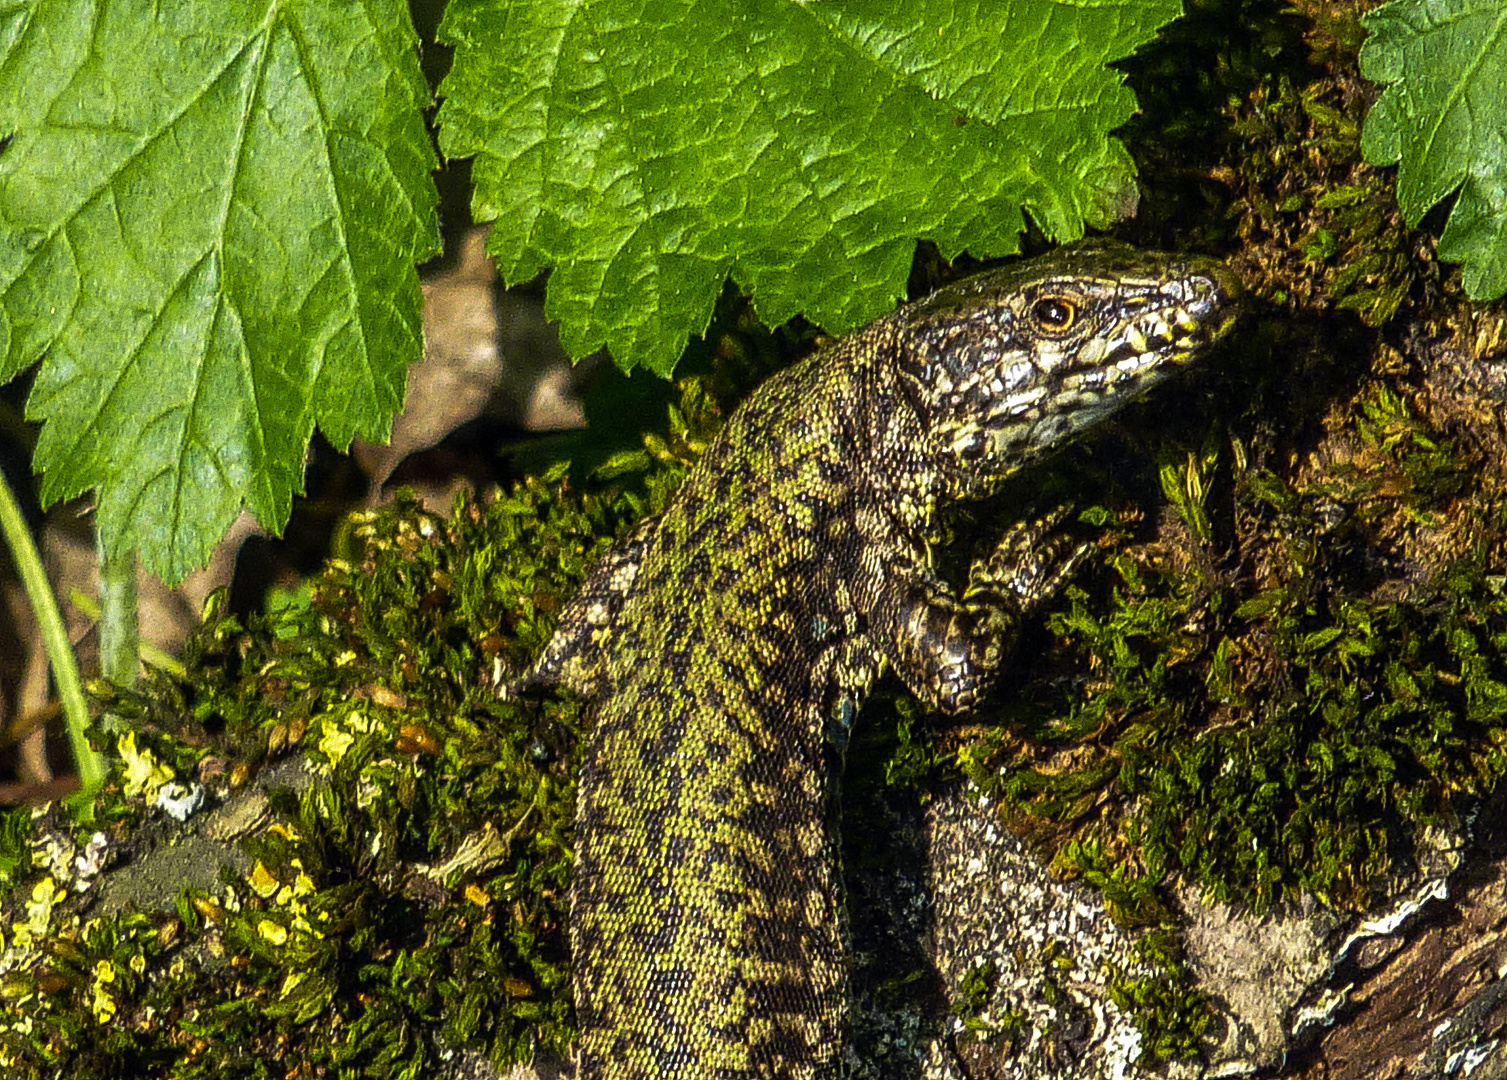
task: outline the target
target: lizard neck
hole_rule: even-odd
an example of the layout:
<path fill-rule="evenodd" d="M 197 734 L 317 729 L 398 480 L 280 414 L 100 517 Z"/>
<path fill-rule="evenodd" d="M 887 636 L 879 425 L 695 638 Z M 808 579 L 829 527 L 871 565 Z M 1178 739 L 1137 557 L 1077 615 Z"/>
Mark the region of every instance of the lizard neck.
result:
<path fill-rule="evenodd" d="M 854 484 L 865 501 L 897 507 L 899 516 L 914 524 L 929 520 L 938 501 L 960 496 L 959 486 L 944 473 L 930 435 L 925 392 L 896 360 L 900 325 L 894 316 L 870 326 L 854 343 L 871 361 L 855 366 L 851 379 L 858 407 L 842 420 L 865 465 Z"/>

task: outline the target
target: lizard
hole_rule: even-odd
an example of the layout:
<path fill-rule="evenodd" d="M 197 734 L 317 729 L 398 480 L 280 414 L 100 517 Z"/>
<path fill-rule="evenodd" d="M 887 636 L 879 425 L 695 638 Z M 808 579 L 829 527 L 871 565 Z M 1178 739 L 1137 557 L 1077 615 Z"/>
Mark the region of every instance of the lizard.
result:
<path fill-rule="evenodd" d="M 1060 513 L 1011 527 L 956 591 L 933 571 L 937 511 L 947 503 L 988 496 L 1004 479 L 1114 411 L 1217 339 L 1232 322 L 1236 281 L 1216 260 L 1089 243 L 971 276 L 880 318 L 766 380 L 728 419 L 661 515 L 645 520 L 606 553 L 561 612 L 555 633 L 517 686 L 561 684 L 593 702 L 578 796 L 570 918 L 579 1080 L 833 1080 L 846 1067 L 846 959 L 834 803 L 846 734 L 870 684 L 889 668 L 920 701 L 949 714 L 974 707 L 998 670 L 1021 620 L 1059 590 L 1077 558 L 1052 532 Z"/>

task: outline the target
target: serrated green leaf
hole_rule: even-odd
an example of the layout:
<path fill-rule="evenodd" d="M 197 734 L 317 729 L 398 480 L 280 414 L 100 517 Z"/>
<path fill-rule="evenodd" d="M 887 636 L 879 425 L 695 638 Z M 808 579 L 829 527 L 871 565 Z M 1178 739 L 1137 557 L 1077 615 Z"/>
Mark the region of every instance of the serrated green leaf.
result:
<path fill-rule="evenodd" d="M 1460 193 L 1439 242 L 1440 257 L 1464 263 L 1464 284 L 1471 298 L 1482 302 L 1507 293 L 1507 79 L 1507 6 L 1499 0 L 1392 0 L 1362 17 L 1371 34 L 1360 51 L 1360 73 L 1387 88 L 1366 119 L 1362 137 L 1362 152 L 1373 165 L 1398 164 L 1398 203 L 1408 223 L 1416 225 L 1426 212 L 1457 189 Z"/>
<path fill-rule="evenodd" d="M 909 268 L 916 238 L 935 240 L 944 254 L 1003 255 L 1017 250 L 1023 207 L 1054 238 L 1067 239 L 1130 212 L 1136 201 L 1132 161 L 1108 131 L 1129 118 L 1136 102 L 1106 62 L 1125 56 L 1181 11 L 1179 0 L 966 0 L 942 5 L 901 0 L 539 0 L 452 0 L 439 35 L 456 47 L 455 64 L 441 88 L 440 142 L 447 156 L 474 156 L 475 216 L 495 222 L 488 246 L 507 281 L 524 280 L 553 265 L 546 306 L 569 352 L 577 358 L 607 344 L 620 365 L 668 373 L 691 335 L 704 330 L 713 300 L 728 274 L 756 297 L 762 317 L 773 325 L 801 312 L 836 334 L 891 307 Z"/>
<path fill-rule="evenodd" d="M 115 554 L 135 547 L 150 568 L 171 582 L 201 564 L 244 502 L 273 530 L 286 521 L 314 423 L 339 447 L 356 435 L 383 439 L 402 397 L 407 363 L 421 355 L 420 298 L 413 264 L 438 249 L 432 153 L 421 119 L 428 98 L 405 5 L 396 0 L 350 5 L 317 0 L 224 0 L 214 3 L 32 1 L 0 13 L 0 131 L 12 137 L 0 160 L 0 381 L 45 356 L 27 408 L 45 423 L 35 457 L 47 503 L 97 487 L 100 542 Z"/>

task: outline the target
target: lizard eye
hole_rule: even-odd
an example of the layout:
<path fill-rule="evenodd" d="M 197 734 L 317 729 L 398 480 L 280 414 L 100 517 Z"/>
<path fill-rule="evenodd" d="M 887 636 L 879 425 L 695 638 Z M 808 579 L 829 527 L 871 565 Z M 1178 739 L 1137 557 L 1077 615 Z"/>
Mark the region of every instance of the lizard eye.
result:
<path fill-rule="evenodd" d="M 1031 308 L 1031 315 L 1041 330 L 1048 333 L 1062 333 L 1071 328 L 1076 321 L 1078 313 L 1076 304 L 1070 300 L 1060 297 L 1049 297 L 1038 300 Z"/>

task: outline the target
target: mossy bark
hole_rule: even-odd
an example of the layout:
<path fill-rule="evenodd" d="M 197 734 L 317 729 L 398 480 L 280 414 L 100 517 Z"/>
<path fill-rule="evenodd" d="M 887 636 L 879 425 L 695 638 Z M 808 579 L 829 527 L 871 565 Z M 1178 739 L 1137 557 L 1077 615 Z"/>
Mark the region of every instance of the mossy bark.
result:
<path fill-rule="evenodd" d="M 865 1075 L 884 1076 L 1094 1075 L 1111 1060 L 1193 1077 L 1241 1061 L 1270 1075 L 1356 1078 L 1499 1074 L 1507 851 L 1500 825 L 1507 742 L 1507 309 L 1465 299 L 1457 270 L 1434 259 L 1434 233 L 1405 226 L 1392 199 L 1393 174 L 1360 160 L 1358 128 L 1375 92 L 1355 75 L 1358 3 L 1193 1 L 1187 18 L 1130 67 L 1145 113 L 1128 132 L 1146 183 L 1141 216 L 1122 231 L 1150 247 L 1192 246 L 1229 256 L 1252 296 L 1243 324 L 1204 374 L 1178 384 L 954 522 L 953 565 L 1032 507 L 1072 501 L 1098 552 L 1059 611 L 1032 628 L 994 699 L 967 724 L 944 724 L 885 686 L 862 715 L 845 786 Z M 9 815 L 0 831 L 5 947 L 0 1073 L 27 1076 L 498 1075 L 516 1060 L 558 1061 L 573 1037 L 564 926 L 580 705 L 565 698 L 501 702 L 495 687 L 539 650 L 559 605 L 609 538 L 663 502 L 718 420 L 695 388 L 643 452 L 613 459 L 608 472 L 643 476 L 626 494 L 553 474 L 443 519 L 406 505 L 361 521 L 348 561 L 331 564 L 310 607 L 246 628 L 216 612 L 188 648 L 186 681 L 154 677 L 103 702 L 140 732 L 99 805 L 99 841 L 59 816 Z M 1039 941 L 1012 952 L 989 934 L 1001 919 L 971 890 L 935 909 L 937 865 L 990 865 L 1007 850 L 1016 867 L 988 879 L 1015 920 L 1024 890 L 1040 892 Z M 731 302 L 702 350 L 719 358 L 713 385 L 730 406 L 771 341 Z M 185 807 L 200 783 L 209 803 L 181 827 L 151 805 Z M 921 254 L 917 287 L 959 272 Z M 1055 921 L 1080 908 L 1108 945 Z"/>

